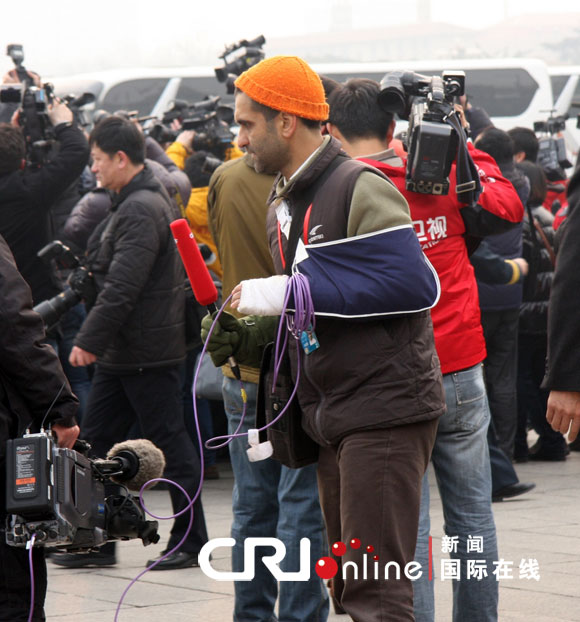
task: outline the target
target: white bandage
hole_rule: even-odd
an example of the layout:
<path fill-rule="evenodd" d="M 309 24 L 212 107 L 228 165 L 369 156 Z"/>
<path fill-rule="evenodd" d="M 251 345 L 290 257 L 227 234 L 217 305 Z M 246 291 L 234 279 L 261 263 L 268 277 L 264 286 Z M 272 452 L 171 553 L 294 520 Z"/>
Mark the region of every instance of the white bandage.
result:
<path fill-rule="evenodd" d="M 266 278 L 245 280 L 241 282 L 241 296 L 238 311 L 245 315 L 255 315 L 274 316 L 282 313 L 288 279 L 288 275 L 278 275 Z"/>

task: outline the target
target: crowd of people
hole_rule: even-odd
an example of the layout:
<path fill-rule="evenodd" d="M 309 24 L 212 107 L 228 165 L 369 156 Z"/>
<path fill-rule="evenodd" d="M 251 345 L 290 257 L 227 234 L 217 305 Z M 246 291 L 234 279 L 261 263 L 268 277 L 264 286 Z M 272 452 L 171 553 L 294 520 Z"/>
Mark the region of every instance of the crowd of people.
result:
<path fill-rule="evenodd" d="M 446 535 L 458 538 L 451 555 L 460 570 L 453 589 L 453 619 L 486 622 L 498 620 L 498 584 L 492 570 L 499 557 L 492 503 L 530 492 L 535 483 L 519 481 L 513 462 L 565 461 L 571 450 L 580 450 L 580 385 L 575 350 L 575 271 L 578 176 L 538 157 L 539 141 L 533 129 L 517 127 L 506 132 L 494 126 L 486 111 L 463 97 L 451 107 L 476 176 L 466 198 L 463 169 L 452 163 L 447 194 L 420 193 L 409 189 L 406 146 L 381 98 L 381 86 L 371 79 L 355 78 L 339 83 L 318 75 L 299 57 L 283 56 L 262 59 L 235 80 L 235 138 L 211 152 L 196 148 L 194 130 L 178 131 L 174 140 L 160 144 L 126 111 L 103 115 L 87 134 L 63 102 L 47 106 L 54 141 L 42 162 L 31 162 L 18 108 L 1 109 L 0 138 L 0 345 L 5 355 L 0 366 L 0 518 L 5 521 L 5 441 L 50 424 L 60 446 L 72 448 L 78 436 L 90 444 L 93 457 L 104 457 L 116 442 L 140 436 L 152 440 L 166 455 L 165 475 L 194 498 L 206 476 L 220 476 L 214 453 L 202 444 L 214 435 L 211 404 L 192 393 L 193 371 L 204 342 L 218 369 L 224 424 L 234 437 L 227 447 L 234 476 L 231 570 L 241 572 L 246 565 L 244 541 L 250 537 L 277 537 L 287 548 L 281 569 L 295 572 L 301 562 L 300 539 L 309 538 L 311 564 L 333 553 L 339 569 L 327 583 L 314 571 L 306 582 L 277 582 L 255 549 L 255 578 L 235 583 L 234 622 L 325 622 L 331 607 L 359 622 L 436 619 L 433 585 L 426 574 L 386 581 L 361 580 L 346 569 L 371 551 L 382 564 L 430 566 L 428 469 L 433 468 L 443 507 Z M 248 454 L 246 432 L 257 427 L 264 396 L 264 352 L 278 339 L 281 314 L 301 315 L 297 286 L 305 280 L 313 315 L 311 325 L 287 343 L 288 382 L 296 384 L 300 423 L 316 450 L 299 469 L 274 456 L 258 461 Z M 195 499 L 191 529 L 183 492 L 169 487 L 175 521 L 161 555 L 146 562 L 151 571 L 193 568 L 208 537 L 201 494 Z M 227 304 L 217 324 L 188 294 L 185 273 L 168 224 L 185 217 Z M 0 533 L 0 621 L 29 620 L 30 592 L 27 550 L 8 546 Z M 90 283 L 55 324 L 44 327 L 33 307 L 68 288 L 69 267 L 41 259 L 37 253 L 56 238 L 71 248 L 91 274 Z M 117 565 L 117 542 L 111 541 L 90 552 L 51 551 L 50 562 L 68 568 Z M 35 621 L 45 620 L 46 564 L 41 547 L 34 556 Z M 489 570 L 479 581 L 469 581 L 469 541 L 477 537 L 485 544 L 479 557 Z M 233 356 L 239 364 L 244 390 L 227 362 Z M 214 170 L 207 169 L 208 155 L 224 161 Z M 192 416 L 195 399 L 199 416 L 199 437 Z M 358 541 L 373 547 L 343 546 Z"/>

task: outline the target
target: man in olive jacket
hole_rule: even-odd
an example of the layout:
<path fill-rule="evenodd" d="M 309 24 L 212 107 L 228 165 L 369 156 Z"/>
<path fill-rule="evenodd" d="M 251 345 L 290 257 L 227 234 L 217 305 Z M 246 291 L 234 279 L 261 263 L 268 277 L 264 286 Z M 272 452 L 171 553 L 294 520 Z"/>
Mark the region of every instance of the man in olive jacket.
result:
<path fill-rule="evenodd" d="M 102 186 L 114 192 L 109 216 L 97 227 L 88 242 L 87 259 L 96 283 L 97 296 L 77 337 L 69 359 L 73 366 L 97 364 L 88 401 L 84 432 L 96 455 L 103 456 L 113 444 L 124 439 L 135 421 L 139 423 L 142 434 L 162 450 L 167 462 L 165 476 L 181 485 L 193 499 L 200 481 L 200 463 L 184 424 L 181 397 L 180 366 L 185 357 L 185 326 L 184 271 L 168 224 L 176 217 L 169 196 L 144 162 L 144 136 L 133 123 L 118 117 L 110 117 L 97 124 L 90 137 L 92 168 Z M 182 547 L 153 566 L 158 570 L 197 566 L 197 554 L 208 539 L 202 506 L 199 498 L 194 505 L 194 525 Z M 69 566 L 114 564 L 116 560 L 112 545 L 108 544 L 93 556 L 62 556 L 54 562 Z M 173 549 L 185 535 L 189 521 L 189 511 L 175 519 L 166 551 Z M 175 514 L 187 505 L 183 494 L 172 486 L 170 492 Z"/>

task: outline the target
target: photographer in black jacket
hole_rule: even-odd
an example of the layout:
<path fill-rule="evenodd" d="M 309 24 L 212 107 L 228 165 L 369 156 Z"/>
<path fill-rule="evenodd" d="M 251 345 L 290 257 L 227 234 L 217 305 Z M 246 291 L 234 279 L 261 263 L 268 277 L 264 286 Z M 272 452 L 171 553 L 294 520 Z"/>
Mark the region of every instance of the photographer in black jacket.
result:
<path fill-rule="evenodd" d="M 26 165 L 26 146 L 24 137 L 20 128 L 9 124 L 0 124 L 0 234 L 4 237 L 14 256 L 18 269 L 31 288 L 34 304 L 52 297 L 62 290 L 51 269 L 37 256 L 37 252 L 50 241 L 49 210 L 59 197 L 80 175 L 88 161 L 89 153 L 87 141 L 81 130 L 73 126 L 73 113 L 64 103 L 54 103 L 48 107 L 48 113 L 58 145 L 58 152 L 47 162 L 40 166 Z"/>
<path fill-rule="evenodd" d="M 44 332 L 41 319 L 32 309 L 30 290 L 16 268 L 13 257 L 5 241 L 0 237 L 0 526 L 0 622 L 24 622 L 29 619 L 30 595 L 30 579 L 28 563 L 28 551 L 24 548 L 7 546 L 4 535 L 6 468 L 5 458 L 6 440 L 20 436 L 29 426 L 33 432 L 50 423 L 61 447 L 72 447 L 79 433 L 75 418 L 78 405 L 53 349 L 43 344 Z M 43 609 L 47 584 L 43 548 L 35 548 L 32 555 L 35 585 L 35 606 L 32 620 L 39 622 L 45 619 Z"/>

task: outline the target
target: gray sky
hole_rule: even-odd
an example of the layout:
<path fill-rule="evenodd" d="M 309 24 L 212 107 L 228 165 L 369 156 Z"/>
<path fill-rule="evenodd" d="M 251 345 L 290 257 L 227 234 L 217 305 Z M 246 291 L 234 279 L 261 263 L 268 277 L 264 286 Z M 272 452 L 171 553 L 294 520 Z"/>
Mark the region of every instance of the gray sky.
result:
<path fill-rule="evenodd" d="M 3 1 L 0 34 L 0 70 L 4 72 L 12 67 L 10 59 L 3 54 L 7 43 L 22 43 L 25 49 L 25 65 L 45 76 L 82 71 L 84 67 L 94 69 L 97 63 L 102 70 L 127 65 L 124 59 L 139 50 L 149 58 L 155 58 L 157 66 L 177 64 L 171 60 L 180 52 L 191 50 L 191 64 L 219 65 L 218 57 L 225 45 L 243 38 L 252 38 L 260 34 L 270 38 L 328 31 L 331 26 L 333 5 L 348 4 L 348 0 L 296 0 L 286 3 L 269 0 L 161 0 L 100 0 L 96 2 L 73 0 L 60 0 L 57 4 L 43 0 L 29 0 L 25 2 Z M 549 4 L 544 0 L 488 0 L 484 3 L 454 0 L 431 0 L 431 20 L 479 28 L 526 13 L 559 12 L 576 12 L 579 18 L 574 27 L 580 28 L 580 4 L 579 0 L 562 0 Z M 352 0 L 352 28 L 359 29 L 407 23 L 416 21 L 418 0 Z"/>

